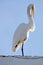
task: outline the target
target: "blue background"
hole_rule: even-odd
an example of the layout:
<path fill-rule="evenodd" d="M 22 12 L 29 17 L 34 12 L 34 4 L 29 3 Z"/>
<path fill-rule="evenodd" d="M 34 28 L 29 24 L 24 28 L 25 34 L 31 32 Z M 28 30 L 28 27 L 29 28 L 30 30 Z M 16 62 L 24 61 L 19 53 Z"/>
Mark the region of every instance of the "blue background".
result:
<path fill-rule="evenodd" d="M 16 52 L 14 53 L 12 50 L 12 45 L 13 35 L 16 29 L 19 24 L 25 22 L 23 23 L 27 23 L 28 22 L 27 13 L 27 6 L 31 3 L 33 3 L 35 6 L 35 10 L 34 19 L 36 27 L 35 32 L 31 33 L 30 32 L 30 36 L 28 40 L 24 46 L 24 51 L 25 55 L 36 56 L 43 56 L 43 0 L 0 0 L 0 55 L 21 55 L 21 48 Z"/>

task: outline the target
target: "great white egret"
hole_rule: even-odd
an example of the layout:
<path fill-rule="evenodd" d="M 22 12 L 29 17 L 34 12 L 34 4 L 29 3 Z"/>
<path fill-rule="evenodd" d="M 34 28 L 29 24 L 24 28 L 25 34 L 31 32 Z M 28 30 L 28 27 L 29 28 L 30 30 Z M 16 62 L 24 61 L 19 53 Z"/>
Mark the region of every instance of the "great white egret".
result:
<path fill-rule="evenodd" d="M 22 49 L 22 56 L 24 56 L 23 47 L 23 46 L 25 42 L 28 38 L 29 37 L 29 33 L 34 31 L 35 29 L 35 24 L 33 19 L 34 17 L 34 5 L 32 4 L 30 4 L 27 9 L 27 13 L 29 21 L 28 24 L 24 23 L 21 23 L 16 30 L 13 37 L 13 46 L 12 47 L 14 52 L 16 52 L 19 48 L 21 45 L 22 47 L 21 51 Z"/>

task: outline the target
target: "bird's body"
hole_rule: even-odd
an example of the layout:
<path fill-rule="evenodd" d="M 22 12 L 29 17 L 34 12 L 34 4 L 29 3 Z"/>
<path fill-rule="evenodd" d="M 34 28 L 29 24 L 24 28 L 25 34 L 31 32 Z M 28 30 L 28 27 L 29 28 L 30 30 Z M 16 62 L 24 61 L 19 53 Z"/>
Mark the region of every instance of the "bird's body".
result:
<path fill-rule="evenodd" d="M 25 42 L 25 40 L 26 42 L 29 37 L 29 33 L 34 31 L 35 29 L 35 24 L 33 20 L 33 17 L 30 16 L 29 18 L 29 22 L 27 24 L 25 23 L 20 24 L 16 30 L 14 35 L 13 38 L 13 46 L 12 47 L 14 52 L 18 50 L 20 46 L 24 44 Z M 32 5 L 31 4 L 31 6 L 32 6 Z M 22 50 L 23 50 L 23 49 L 22 48 Z"/>
<path fill-rule="evenodd" d="M 26 41 L 27 41 L 27 40 L 29 37 L 29 33 L 34 31 L 35 27 L 34 21 L 31 19 L 30 19 L 28 24 L 24 23 L 20 24 L 16 30 L 13 38 L 13 50 L 16 51 L 17 51 L 18 48 Z M 18 42 L 19 42 L 19 43 L 18 44 Z"/>
<path fill-rule="evenodd" d="M 17 49 L 18 45 L 20 47 L 25 40 L 26 42 L 27 36 L 27 24 L 23 23 L 19 25 L 15 32 L 14 36 L 13 40 L 14 38 L 13 43 L 13 47 L 14 49 L 12 50 L 17 51 L 18 47 Z M 15 49 L 16 44 L 17 46 Z M 19 41 L 19 45 L 18 43 Z M 25 28 L 25 29 L 24 30 L 24 28 Z"/>

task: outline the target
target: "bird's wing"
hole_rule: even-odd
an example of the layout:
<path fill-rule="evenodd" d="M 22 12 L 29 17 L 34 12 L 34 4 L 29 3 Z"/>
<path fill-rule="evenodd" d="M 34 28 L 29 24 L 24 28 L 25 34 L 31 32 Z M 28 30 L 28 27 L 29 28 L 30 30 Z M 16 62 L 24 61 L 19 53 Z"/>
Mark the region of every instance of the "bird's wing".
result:
<path fill-rule="evenodd" d="M 23 23 L 19 25 L 15 32 L 13 39 L 13 50 L 16 51 L 22 44 L 27 37 L 27 25 Z M 19 42 L 19 43 L 18 44 L 18 42 Z"/>

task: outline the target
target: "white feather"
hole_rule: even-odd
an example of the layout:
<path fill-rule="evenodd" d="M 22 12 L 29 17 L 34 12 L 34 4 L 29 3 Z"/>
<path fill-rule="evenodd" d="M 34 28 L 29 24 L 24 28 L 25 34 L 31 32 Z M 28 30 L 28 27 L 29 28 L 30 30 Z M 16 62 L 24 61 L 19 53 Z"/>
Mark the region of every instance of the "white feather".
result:
<path fill-rule="evenodd" d="M 29 33 L 34 31 L 35 29 L 35 24 L 33 20 L 33 19 L 34 18 L 29 16 L 29 23 L 27 24 L 23 23 L 19 25 L 14 34 L 13 39 L 13 46 L 12 47 L 14 51 L 17 51 L 22 44 L 26 41 L 27 41 L 27 40 L 29 37 Z M 32 5 L 33 4 L 29 5 L 28 9 L 29 8 L 28 10 L 30 10 L 32 6 Z M 28 15 L 31 15 L 29 13 L 28 11 Z M 15 48 L 15 47 L 17 44 L 18 46 Z M 22 40 L 27 39 L 24 41 Z M 19 40 L 20 42 L 18 45 Z"/>

